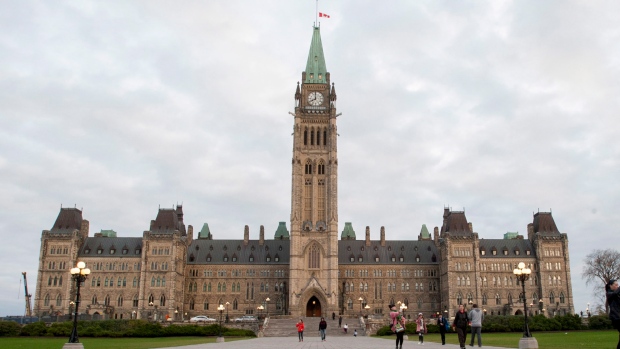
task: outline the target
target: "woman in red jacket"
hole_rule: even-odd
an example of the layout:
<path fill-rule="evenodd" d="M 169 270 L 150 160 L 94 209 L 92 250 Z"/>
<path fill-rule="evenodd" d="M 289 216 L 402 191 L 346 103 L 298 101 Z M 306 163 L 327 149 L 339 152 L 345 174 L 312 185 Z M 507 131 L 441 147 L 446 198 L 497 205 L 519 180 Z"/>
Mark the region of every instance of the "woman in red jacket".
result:
<path fill-rule="evenodd" d="M 303 342 L 303 333 L 305 326 L 302 319 L 300 319 L 298 323 L 296 325 L 298 333 L 299 341 L 299 342 Z"/>

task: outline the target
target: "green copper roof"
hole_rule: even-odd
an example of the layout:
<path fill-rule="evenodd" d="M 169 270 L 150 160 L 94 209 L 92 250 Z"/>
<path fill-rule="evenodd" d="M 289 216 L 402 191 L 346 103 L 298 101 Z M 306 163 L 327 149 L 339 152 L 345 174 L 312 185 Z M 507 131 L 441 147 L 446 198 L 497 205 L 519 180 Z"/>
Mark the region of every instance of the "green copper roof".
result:
<path fill-rule="evenodd" d="M 518 235 L 518 232 L 506 232 L 508 233 L 504 234 L 504 239 L 516 239 Z"/>
<path fill-rule="evenodd" d="M 208 223 L 204 223 L 204 224 L 201 230 L 198 235 L 198 238 L 201 239 L 212 239 L 211 233 L 209 228 Z"/>
<path fill-rule="evenodd" d="M 289 239 L 290 237 L 289 231 L 287 230 L 286 223 L 284 222 L 279 222 L 278 228 L 277 229 L 275 233 L 274 239 Z"/>
<path fill-rule="evenodd" d="M 425 224 L 423 224 L 421 229 L 420 234 L 421 238 L 426 239 L 431 237 L 431 236 Z"/>
<path fill-rule="evenodd" d="M 355 232 L 352 227 L 352 223 L 350 222 L 345 222 L 345 226 L 343 230 L 341 235 L 341 239 L 355 240 L 356 238 Z"/>
<path fill-rule="evenodd" d="M 312 40 L 305 71 L 306 75 L 304 83 L 318 84 L 322 84 L 326 83 L 326 75 L 327 71 L 323 51 L 319 27 L 314 27 Z"/>
<path fill-rule="evenodd" d="M 113 230 L 101 230 L 101 236 L 106 237 L 117 237 L 117 233 Z"/>

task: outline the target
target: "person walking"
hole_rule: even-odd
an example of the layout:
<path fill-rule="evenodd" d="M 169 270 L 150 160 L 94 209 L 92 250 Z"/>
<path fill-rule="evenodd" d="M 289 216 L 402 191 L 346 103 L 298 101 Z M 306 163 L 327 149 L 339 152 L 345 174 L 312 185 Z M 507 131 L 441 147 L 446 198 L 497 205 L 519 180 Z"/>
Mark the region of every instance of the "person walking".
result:
<path fill-rule="evenodd" d="M 445 334 L 448 327 L 449 329 L 449 321 L 445 318 L 440 313 L 437 321 L 437 325 L 438 324 L 441 337 L 442 345 L 445 345 Z"/>
<path fill-rule="evenodd" d="M 334 311 L 333 313 L 332 311 L 332 320 L 335 320 L 335 316 L 336 316 Z"/>
<path fill-rule="evenodd" d="M 417 325 L 416 328 L 416 332 L 418 333 L 419 339 L 419 343 L 417 344 L 424 345 L 424 335 L 427 331 L 426 322 L 422 313 L 418 313 L 418 317 L 415 321 Z"/>
<path fill-rule="evenodd" d="M 302 319 L 300 319 L 298 323 L 296 325 L 298 333 L 299 342 L 303 342 L 303 332 L 305 328 L 305 326 Z"/>
<path fill-rule="evenodd" d="M 343 328 L 345 334 L 346 334 L 348 330 L 348 326 L 345 322 L 345 324 Z"/>
<path fill-rule="evenodd" d="M 616 279 L 612 279 L 605 285 L 607 303 L 609 307 L 609 317 L 612 322 L 612 327 L 616 329 L 620 332 L 620 288 Z M 620 349 L 620 337 L 616 348 Z"/>
<path fill-rule="evenodd" d="M 459 310 L 456 312 L 454 320 L 452 325 L 455 329 L 457 333 L 460 346 L 461 349 L 465 349 L 466 336 L 466 332 L 469 319 L 468 318 L 468 314 L 465 312 L 463 303 L 459 305 Z"/>
<path fill-rule="evenodd" d="M 319 325 L 319 330 L 321 337 L 322 341 L 325 341 L 326 339 L 326 333 L 327 323 L 323 317 L 322 317 L 320 322 Z"/>
<path fill-rule="evenodd" d="M 396 349 L 402 349 L 402 346 L 404 338 L 405 330 L 404 331 L 406 321 L 404 317 L 399 312 L 394 304 L 390 304 L 389 307 L 391 311 L 389 314 L 392 322 L 392 332 L 396 333 Z M 402 330 L 398 331 L 396 327 L 402 327 Z"/>
<path fill-rule="evenodd" d="M 342 317 L 340 314 L 338 321 L 338 327 L 340 328 L 342 324 Z"/>
<path fill-rule="evenodd" d="M 477 334 L 478 343 L 478 347 L 482 347 L 481 335 L 482 321 L 484 320 L 484 316 L 483 312 L 479 309 L 477 304 L 473 304 L 473 309 L 469 313 L 469 320 L 471 323 L 471 337 L 470 346 L 473 347 L 476 334 Z"/>

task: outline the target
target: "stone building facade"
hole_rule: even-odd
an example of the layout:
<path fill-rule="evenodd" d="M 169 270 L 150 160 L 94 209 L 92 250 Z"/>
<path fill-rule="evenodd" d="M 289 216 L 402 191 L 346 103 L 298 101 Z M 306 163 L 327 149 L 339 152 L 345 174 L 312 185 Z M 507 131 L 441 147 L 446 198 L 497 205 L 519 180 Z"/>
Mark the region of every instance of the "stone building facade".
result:
<path fill-rule="evenodd" d="M 279 222 L 272 239 L 265 239 L 265 229 L 261 225 L 258 240 L 249 240 L 249 226 L 244 227 L 243 239 L 215 239 L 206 222 L 194 239 L 193 227 L 184 223 L 182 206 L 159 210 L 142 237 L 117 237 L 115 231 L 102 231 L 89 236 L 89 223 L 77 208 L 62 208 L 52 228 L 42 233 L 34 310 L 36 315 L 67 314 L 72 312 L 76 289 L 68 271 L 81 259 L 91 270 L 91 274 L 81 289 L 82 302 L 80 309 L 96 318 L 184 319 L 201 314 L 216 316 L 219 303 L 226 307 L 226 315 L 232 317 L 261 311 L 273 315 L 318 316 L 335 313 L 350 316 L 369 313 L 383 314 L 389 303 L 405 302 L 409 313 L 422 312 L 431 317 L 442 311 L 453 314 L 459 304 L 476 303 L 489 314 L 522 314 L 521 289 L 512 272 L 519 262 L 525 262 L 533 271 L 531 280 L 526 283 L 526 297 L 532 314 L 542 312 L 549 316 L 574 312 L 567 236 L 559 231 L 550 212 L 537 212 L 527 227 L 527 236 L 509 232 L 501 239 L 480 239 L 463 212 L 444 208 L 442 224 L 434 228 L 433 234 L 423 225 L 418 236 L 408 240 L 387 240 L 385 228 L 379 228 L 379 239 L 371 239 L 370 227 L 366 227 L 364 239 L 357 239 L 353 224 L 346 222 L 342 231 L 338 233 L 338 176 L 336 90 L 326 67 L 319 28 L 315 26 L 305 71 L 295 93 L 294 130 L 290 227 L 290 234 L 285 222 Z"/>

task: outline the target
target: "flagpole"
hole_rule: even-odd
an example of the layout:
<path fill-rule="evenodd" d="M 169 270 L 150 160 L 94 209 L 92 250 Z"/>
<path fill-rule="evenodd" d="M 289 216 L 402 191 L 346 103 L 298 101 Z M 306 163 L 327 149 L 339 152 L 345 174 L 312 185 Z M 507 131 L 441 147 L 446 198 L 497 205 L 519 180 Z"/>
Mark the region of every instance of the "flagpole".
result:
<path fill-rule="evenodd" d="M 316 21 L 315 22 L 315 26 L 318 27 L 318 0 L 316 0 L 316 6 L 315 17 Z"/>

